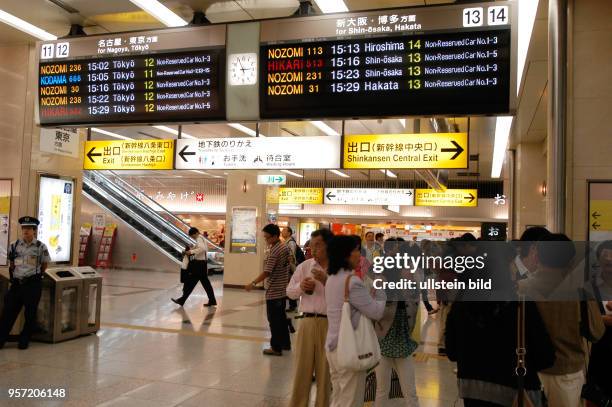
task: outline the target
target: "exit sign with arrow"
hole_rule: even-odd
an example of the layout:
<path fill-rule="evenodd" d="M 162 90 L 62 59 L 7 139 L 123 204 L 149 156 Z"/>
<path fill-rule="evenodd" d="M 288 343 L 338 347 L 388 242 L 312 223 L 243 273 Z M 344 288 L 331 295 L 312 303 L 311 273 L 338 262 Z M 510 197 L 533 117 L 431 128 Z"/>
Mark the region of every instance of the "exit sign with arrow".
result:
<path fill-rule="evenodd" d="M 280 174 L 258 174 L 257 183 L 260 185 L 285 185 L 286 183 L 286 175 Z"/>
<path fill-rule="evenodd" d="M 344 136 L 343 147 L 343 168 L 348 169 L 462 169 L 468 167 L 468 133 L 418 133 L 416 134 L 395 134 L 351 135 Z"/>
<path fill-rule="evenodd" d="M 464 207 L 478 207 L 478 196 L 477 189 L 448 189 L 444 191 L 437 191 L 433 189 L 415 189 L 415 206 L 441 206 Z"/>
<path fill-rule="evenodd" d="M 94 141 L 86 141 L 85 145 L 83 167 L 86 170 L 166 170 L 173 169 L 174 151 L 174 140 L 156 140 L 147 139 L 143 140 L 116 140 Z"/>

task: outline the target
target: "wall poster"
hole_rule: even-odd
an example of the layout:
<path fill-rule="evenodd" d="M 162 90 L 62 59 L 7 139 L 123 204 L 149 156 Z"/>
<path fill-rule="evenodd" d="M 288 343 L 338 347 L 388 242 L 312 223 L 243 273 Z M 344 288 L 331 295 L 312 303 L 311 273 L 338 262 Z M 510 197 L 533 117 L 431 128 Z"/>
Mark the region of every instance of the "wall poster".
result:
<path fill-rule="evenodd" d="M 257 247 L 257 207 L 233 207 L 232 210 L 231 234 L 230 253 L 256 253 Z"/>
<path fill-rule="evenodd" d="M 73 214 L 75 180 L 71 178 L 67 178 L 50 175 L 41 175 L 39 181 L 39 189 L 38 218 L 40 222 L 37 238 L 46 245 L 50 253 L 51 261 L 55 263 L 67 263 L 71 261 Z"/>
<path fill-rule="evenodd" d="M 10 208 L 12 192 L 12 180 L 2 179 L 0 182 L 0 266 L 7 266 L 7 256 L 9 243 L 10 229 Z"/>

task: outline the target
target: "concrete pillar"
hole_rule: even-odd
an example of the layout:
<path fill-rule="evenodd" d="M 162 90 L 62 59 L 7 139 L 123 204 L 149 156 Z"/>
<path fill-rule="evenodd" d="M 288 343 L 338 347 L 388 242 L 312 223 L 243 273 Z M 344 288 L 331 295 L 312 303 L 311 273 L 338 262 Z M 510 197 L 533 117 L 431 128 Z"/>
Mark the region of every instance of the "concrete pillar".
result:
<path fill-rule="evenodd" d="M 224 287 L 240 287 L 253 280 L 263 269 L 266 245 L 261 230 L 268 222 L 268 212 L 275 210 L 278 212 L 278 203 L 267 203 L 267 191 L 268 187 L 257 184 L 257 171 L 232 171 L 227 178 L 227 200 L 225 256 L 224 263 Z M 231 253 L 232 227 L 232 211 L 233 207 L 257 207 L 257 234 L 256 253 Z"/>
<path fill-rule="evenodd" d="M 520 236 L 528 225 L 546 225 L 546 199 L 542 193 L 542 187 L 546 179 L 546 158 L 544 155 L 544 146 L 542 142 L 540 143 L 523 143 L 518 145 L 516 150 L 515 157 L 516 175 L 514 185 L 514 209 L 513 209 L 515 229 L 512 236 L 514 238 L 520 238 Z"/>

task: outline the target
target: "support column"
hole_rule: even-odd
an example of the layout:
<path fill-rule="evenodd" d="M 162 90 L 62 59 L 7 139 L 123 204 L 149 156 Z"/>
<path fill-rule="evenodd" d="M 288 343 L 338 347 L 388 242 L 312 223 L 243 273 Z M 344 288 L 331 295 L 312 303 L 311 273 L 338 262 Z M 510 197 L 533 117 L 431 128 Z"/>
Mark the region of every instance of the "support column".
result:
<path fill-rule="evenodd" d="M 224 256 L 224 286 L 238 288 L 253 280 L 263 269 L 266 245 L 261 230 L 268 222 L 267 212 L 272 208 L 267 207 L 266 198 L 267 186 L 257 185 L 257 171 L 232 171 L 227 178 L 226 231 L 226 240 Z M 257 207 L 256 234 L 257 238 L 256 247 L 256 253 L 231 253 L 232 227 L 232 207 Z"/>
<path fill-rule="evenodd" d="M 548 181 L 547 186 L 547 226 L 552 232 L 564 233 L 565 227 L 566 179 L 566 148 L 567 92 L 567 0 L 549 0 L 548 29 L 548 109 L 547 126 L 548 132 L 547 141 L 548 145 L 547 166 Z"/>

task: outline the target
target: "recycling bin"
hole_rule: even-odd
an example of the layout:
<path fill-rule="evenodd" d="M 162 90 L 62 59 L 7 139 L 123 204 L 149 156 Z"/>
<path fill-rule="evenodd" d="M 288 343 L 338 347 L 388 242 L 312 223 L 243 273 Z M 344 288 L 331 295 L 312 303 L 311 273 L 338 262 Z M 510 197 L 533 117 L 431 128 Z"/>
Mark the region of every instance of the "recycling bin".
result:
<path fill-rule="evenodd" d="M 45 270 L 41 299 L 37 314 L 38 332 L 32 336 L 35 340 L 54 343 L 80 336 L 83 289 L 83 278 L 70 268 L 54 268 Z"/>
<path fill-rule="evenodd" d="M 81 316 L 80 321 L 80 335 L 85 335 L 97 332 L 100 327 L 100 316 L 102 284 L 102 276 L 94 269 L 88 266 L 74 267 L 72 269 L 82 280 Z"/>

